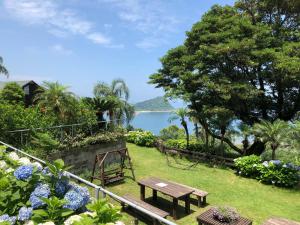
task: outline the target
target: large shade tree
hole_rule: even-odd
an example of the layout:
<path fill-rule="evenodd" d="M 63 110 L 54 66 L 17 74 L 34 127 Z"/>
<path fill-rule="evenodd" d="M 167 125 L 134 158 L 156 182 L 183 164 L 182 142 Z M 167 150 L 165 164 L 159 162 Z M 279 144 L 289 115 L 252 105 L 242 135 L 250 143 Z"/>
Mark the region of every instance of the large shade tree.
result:
<path fill-rule="evenodd" d="M 3 74 L 8 77 L 9 75 L 9 73 L 5 66 L 3 64 L 3 59 L 0 55 L 0 74 Z"/>
<path fill-rule="evenodd" d="M 168 96 L 182 98 L 189 103 L 189 107 L 196 112 L 200 123 L 210 135 L 225 142 L 239 153 L 248 154 L 260 154 L 264 149 L 265 143 L 260 140 L 256 141 L 245 150 L 233 144 L 229 138 L 222 137 L 221 127 L 216 131 L 205 114 L 207 110 L 216 108 L 220 111 L 225 111 L 246 124 L 252 125 L 262 119 L 272 121 L 278 119 L 291 120 L 300 109 L 300 68 L 299 1 L 287 0 L 240 0 L 234 7 L 228 6 L 221 7 L 217 5 L 213 6 L 187 34 L 187 38 L 183 44 L 171 50 L 161 59 L 162 67 L 156 74 L 151 75 L 150 83 L 163 88 Z M 225 126 L 231 119 L 226 116 Z"/>

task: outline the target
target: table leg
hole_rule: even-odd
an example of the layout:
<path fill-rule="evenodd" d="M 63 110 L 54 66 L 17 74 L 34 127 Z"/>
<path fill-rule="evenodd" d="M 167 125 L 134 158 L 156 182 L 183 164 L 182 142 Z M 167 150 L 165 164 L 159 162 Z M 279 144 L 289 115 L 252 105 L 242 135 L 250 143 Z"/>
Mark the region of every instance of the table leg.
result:
<path fill-rule="evenodd" d="M 153 191 L 153 201 L 157 201 L 157 190 L 153 190 L 152 193 Z"/>
<path fill-rule="evenodd" d="M 177 213 L 178 203 L 178 199 L 174 198 L 173 199 L 173 219 L 176 220 L 177 218 Z"/>
<path fill-rule="evenodd" d="M 145 199 L 145 186 L 144 185 L 140 185 L 140 198 L 143 202 Z"/>
<path fill-rule="evenodd" d="M 186 195 L 185 198 L 185 211 L 188 215 L 190 212 L 190 195 Z"/>

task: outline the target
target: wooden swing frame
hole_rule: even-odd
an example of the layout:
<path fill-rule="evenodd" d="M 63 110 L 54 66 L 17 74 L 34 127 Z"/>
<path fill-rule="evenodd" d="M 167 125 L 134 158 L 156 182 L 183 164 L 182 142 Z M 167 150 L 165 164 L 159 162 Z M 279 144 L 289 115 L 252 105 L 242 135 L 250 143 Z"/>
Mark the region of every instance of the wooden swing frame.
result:
<path fill-rule="evenodd" d="M 128 169 L 131 170 L 133 180 L 135 180 L 135 176 L 130 156 L 127 148 L 123 148 L 123 149 L 111 151 L 110 152 L 100 153 L 96 155 L 91 178 L 91 183 L 95 179 L 100 180 L 102 186 L 105 186 L 111 183 L 117 182 L 121 181 L 125 179 L 124 173 L 124 169 Z M 108 170 L 105 169 L 105 163 L 104 165 L 106 158 L 111 154 L 119 154 L 120 156 L 120 166 L 121 167 Z M 95 176 L 96 168 L 97 164 L 98 165 L 99 171 L 99 176 Z M 126 166 L 126 163 L 125 165 L 127 158 L 129 166 Z"/>

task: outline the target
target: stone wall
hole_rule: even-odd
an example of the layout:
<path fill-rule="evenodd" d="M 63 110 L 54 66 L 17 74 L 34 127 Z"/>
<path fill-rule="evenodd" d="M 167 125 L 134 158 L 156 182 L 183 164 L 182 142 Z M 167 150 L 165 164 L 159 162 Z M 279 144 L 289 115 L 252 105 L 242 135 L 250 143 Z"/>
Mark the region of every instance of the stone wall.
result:
<path fill-rule="evenodd" d="M 69 171 L 74 173 L 78 175 L 81 172 L 87 169 L 87 170 L 92 171 L 95 159 L 96 154 L 108 152 L 121 149 L 126 147 L 126 143 L 124 140 L 112 143 L 102 144 L 91 145 L 84 147 L 71 149 L 64 151 L 59 152 L 49 157 L 52 160 L 60 158 L 64 160 L 65 164 L 72 167 Z"/>

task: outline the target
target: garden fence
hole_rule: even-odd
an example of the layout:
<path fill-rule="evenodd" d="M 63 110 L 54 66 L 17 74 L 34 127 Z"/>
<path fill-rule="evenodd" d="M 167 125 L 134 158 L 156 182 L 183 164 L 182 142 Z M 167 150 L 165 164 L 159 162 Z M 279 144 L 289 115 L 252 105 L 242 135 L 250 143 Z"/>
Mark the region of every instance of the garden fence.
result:
<path fill-rule="evenodd" d="M 72 138 L 75 136 L 79 129 L 85 129 L 92 135 L 98 131 L 103 130 L 108 130 L 108 124 L 112 122 L 117 122 L 124 121 L 121 119 L 114 119 L 116 120 L 112 120 L 98 121 L 94 123 L 90 124 L 86 122 L 82 123 L 70 124 L 53 126 L 49 127 L 40 127 L 36 128 L 20 129 L 8 131 L 6 133 L 9 135 L 18 135 L 20 136 L 16 139 L 19 140 L 21 145 L 19 146 L 23 146 L 23 144 L 28 144 L 31 136 L 32 132 L 39 131 L 43 131 L 52 130 L 55 134 L 56 132 L 56 137 L 61 141 L 63 140 L 66 133 L 68 133 Z M 95 131 L 95 126 L 101 125 L 99 124 L 103 124 L 103 128 L 101 129 L 97 127 Z"/>
<path fill-rule="evenodd" d="M 178 225 L 176 224 L 145 209 L 111 192 L 107 190 L 102 187 L 92 183 L 72 173 L 68 172 L 67 171 L 67 175 L 71 178 L 88 186 L 94 189 L 95 193 L 95 198 L 97 199 L 101 198 L 105 198 L 107 195 L 108 196 L 116 201 L 120 203 L 124 203 L 134 209 L 138 211 L 142 214 L 147 215 L 152 218 L 155 219 L 160 222 L 167 225 Z M 29 154 L 23 151 L 12 146 L 1 141 L 0 140 L 0 144 L 1 144 L 7 147 L 7 148 L 17 152 L 30 158 L 36 161 L 45 165 L 46 163 L 45 161 Z"/>

